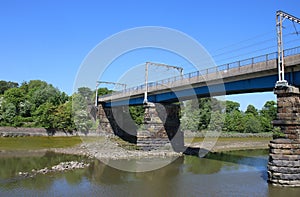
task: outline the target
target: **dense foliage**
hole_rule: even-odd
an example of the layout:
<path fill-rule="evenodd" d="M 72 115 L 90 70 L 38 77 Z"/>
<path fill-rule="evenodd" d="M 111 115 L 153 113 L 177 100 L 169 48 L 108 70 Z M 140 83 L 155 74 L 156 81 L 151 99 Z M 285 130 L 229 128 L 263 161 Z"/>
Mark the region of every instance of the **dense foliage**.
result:
<path fill-rule="evenodd" d="M 32 80 L 28 82 L 24 82 L 20 85 L 14 82 L 0 81 L 0 126 L 29 127 L 43 127 L 50 130 L 54 129 L 69 132 L 76 130 L 87 132 L 96 125 L 95 122 L 96 113 L 94 108 L 95 92 L 86 87 L 79 88 L 77 92 L 70 96 L 47 83 L 39 80 Z M 239 110 L 240 104 L 232 101 L 219 101 L 213 98 L 201 98 L 201 99 L 186 101 L 183 104 L 181 114 L 181 128 L 184 130 L 198 131 L 203 130 L 222 130 L 226 132 L 239 132 L 248 133 L 269 132 L 273 130 L 271 121 L 276 118 L 276 103 L 273 101 L 267 101 L 261 110 L 256 109 L 253 105 L 249 105 L 245 112 Z M 137 125 L 142 125 L 144 117 L 144 110 L 143 106 L 131 106 L 129 109 L 131 116 Z M 106 88 L 98 88 L 98 96 L 108 94 L 112 92 Z"/>
<path fill-rule="evenodd" d="M 29 127 L 42 127 L 51 130 L 61 130 L 67 132 L 72 132 L 77 129 L 83 131 L 88 131 L 93 125 L 87 105 L 88 106 L 92 106 L 95 98 L 95 93 L 88 88 L 79 88 L 77 92 L 70 96 L 54 87 L 52 85 L 40 80 L 32 80 L 28 82 L 23 82 L 19 87 L 19 83 L 0 81 L 0 126 Z M 105 88 L 100 88 L 97 95 L 103 95 L 112 92 Z"/>
<path fill-rule="evenodd" d="M 276 112 L 277 110 L 275 101 L 267 101 L 261 110 L 256 109 L 252 104 L 248 106 L 245 112 L 239 110 L 240 104 L 236 102 L 230 101 L 219 101 L 213 98 L 212 99 L 206 98 L 200 98 L 202 99 L 195 100 L 185 101 L 181 118 L 181 125 L 183 130 L 199 131 L 200 130 L 213 130 L 229 132 L 253 133 L 266 132 L 271 132 L 273 129 L 272 122 L 276 117 Z"/>

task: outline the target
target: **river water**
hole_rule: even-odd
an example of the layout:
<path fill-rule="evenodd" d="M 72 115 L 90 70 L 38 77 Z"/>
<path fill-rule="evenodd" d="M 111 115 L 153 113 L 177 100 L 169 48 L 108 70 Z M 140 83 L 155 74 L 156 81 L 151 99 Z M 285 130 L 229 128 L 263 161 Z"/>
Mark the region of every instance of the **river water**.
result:
<path fill-rule="evenodd" d="M 300 188 L 291 188 L 273 187 L 267 183 L 267 170 L 268 152 L 265 150 L 251 150 L 246 151 L 234 151 L 207 155 L 206 158 L 199 158 L 192 156 L 186 156 L 180 157 L 170 164 L 158 170 L 146 172 L 129 172 L 121 171 L 104 164 L 97 160 L 91 161 L 91 165 L 87 168 L 59 173 L 54 173 L 43 175 L 38 175 L 28 178 L 18 176 L 18 172 L 23 171 L 28 171 L 58 164 L 59 162 L 75 160 L 79 161 L 87 159 L 82 157 L 48 153 L 41 155 L 21 157 L 0 157 L 0 196 L 141 196 L 145 197 L 150 196 L 256 196 L 286 196 L 284 197 L 300 196 Z M 140 161 L 129 160 L 119 160 L 120 165 L 130 162 L 132 163 Z"/>

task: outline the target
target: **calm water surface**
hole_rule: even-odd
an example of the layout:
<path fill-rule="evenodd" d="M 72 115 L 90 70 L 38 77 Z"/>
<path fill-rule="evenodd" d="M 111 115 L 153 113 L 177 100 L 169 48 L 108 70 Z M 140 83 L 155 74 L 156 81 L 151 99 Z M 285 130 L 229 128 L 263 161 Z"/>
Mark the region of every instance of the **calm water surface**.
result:
<path fill-rule="evenodd" d="M 32 178 L 22 178 L 17 175 L 19 171 L 31 171 L 31 169 L 40 169 L 46 166 L 52 166 L 64 161 L 79 160 L 77 161 L 85 160 L 85 158 L 76 156 L 71 156 L 49 153 L 43 155 L 31 157 L 0 157 L 0 196 L 144 196 L 241 196 L 286 196 L 284 197 L 300 196 L 300 188 L 289 188 L 273 187 L 267 183 L 267 167 L 268 152 L 263 150 L 256 150 L 254 151 L 237 151 L 215 154 L 210 154 L 205 158 L 200 158 L 189 156 L 180 157 L 169 165 L 158 170 L 141 173 L 126 172 L 115 169 L 104 164 L 96 160 L 92 161 L 91 166 L 85 169 L 70 171 L 62 173 L 55 173 L 44 175 L 38 175 Z M 125 165 L 131 164 L 141 161 L 129 160 L 117 161 Z"/>

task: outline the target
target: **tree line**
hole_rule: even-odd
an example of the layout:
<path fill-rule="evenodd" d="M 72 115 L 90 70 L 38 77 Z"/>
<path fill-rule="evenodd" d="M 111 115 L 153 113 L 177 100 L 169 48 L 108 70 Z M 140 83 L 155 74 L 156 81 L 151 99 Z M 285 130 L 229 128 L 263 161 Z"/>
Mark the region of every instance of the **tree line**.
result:
<path fill-rule="evenodd" d="M 61 130 L 67 132 L 72 132 L 78 130 L 84 131 L 86 132 L 93 127 L 93 123 L 89 113 L 91 111 L 87 111 L 87 106 L 92 106 L 92 98 L 95 98 L 95 93 L 88 88 L 83 87 L 79 88 L 77 92 L 70 96 L 44 81 L 38 80 L 32 80 L 28 82 L 23 82 L 20 86 L 18 83 L 2 80 L 0 83 L 0 126 L 27 127 L 42 127 L 51 130 Z M 106 88 L 99 88 L 98 96 L 112 92 Z"/>
<path fill-rule="evenodd" d="M 18 83 L 7 81 L 0 81 L 0 126 L 27 127 L 42 127 L 49 130 L 53 129 L 68 132 L 72 132 L 77 130 L 88 132 L 92 128 L 96 129 L 97 125 L 94 118 L 96 115 L 93 107 L 96 93 L 89 88 L 85 87 L 78 88 L 78 91 L 74 93 L 70 96 L 44 81 L 38 80 L 32 80 L 28 82 L 23 82 L 20 86 Z M 271 121 L 276 118 L 276 103 L 273 101 L 267 101 L 261 110 L 256 109 L 253 105 L 249 105 L 245 112 L 239 110 L 241 104 L 231 101 L 219 101 L 213 98 L 201 98 L 196 100 L 185 101 L 182 105 L 181 116 L 181 126 L 182 130 L 200 131 L 203 130 L 222 130 L 228 132 L 256 133 L 261 132 L 269 132 L 273 130 Z M 131 116 L 138 126 L 143 124 L 144 112 L 143 106 L 130 106 L 129 109 Z M 105 88 L 98 88 L 98 96 L 112 93 L 112 90 Z"/>
<path fill-rule="evenodd" d="M 272 122 L 276 117 L 277 112 L 276 101 L 267 101 L 261 110 L 256 109 L 253 105 L 248 105 L 246 111 L 240 111 L 240 103 L 232 101 L 220 101 L 216 99 L 212 98 L 199 98 L 201 99 L 186 101 L 184 104 L 184 109 L 182 110 L 181 121 L 181 125 L 183 130 L 197 131 L 206 130 L 213 130 L 229 132 L 250 133 L 269 132 L 273 131 L 273 127 Z"/>

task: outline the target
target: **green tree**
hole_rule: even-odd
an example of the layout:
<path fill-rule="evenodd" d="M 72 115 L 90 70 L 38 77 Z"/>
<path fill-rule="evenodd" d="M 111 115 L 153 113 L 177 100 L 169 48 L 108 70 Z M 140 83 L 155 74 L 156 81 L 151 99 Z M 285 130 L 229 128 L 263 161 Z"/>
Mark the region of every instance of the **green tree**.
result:
<path fill-rule="evenodd" d="M 129 111 L 132 118 L 135 122 L 138 126 L 139 125 L 143 124 L 144 120 L 144 113 L 145 111 L 143 106 L 129 106 Z"/>
<path fill-rule="evenodd" d="M 271 119 L 269 120 L 274 120 L 276 118 L 277 114 L 277 109 L 276 102 L 274 101 L 267 101 L 264 105 L 261 111 L 261 114 L 265 117 Z"/>
<path fill-rule="evenodd" d="M 262 126 L 262 130 L 266 132 L 272 132 L 273 130 L 273 128 L 272 121 L 276 118 L 277 114 L 277 109 L 276 102 L 274 101 L 267 101 L 264 105 L 261 111 L 260 112 L 260 121 Z"/>
<path fill-rule="evenodd" d="M 94 95 L 95 95 L 91 89 L 87 87 L 82 87 L 78 88 L 78 94 L 80 94 L 84 99 L 85 97 L 85 99 L 89 105 L 93 104 L 94 102 Z"/>
<path fill-rule="evenodd" d="M 38 107 L 38 108 L 34 113 L 34 118 L 36 122 L 36 126 L 42 127 L 48 129 L 54 129 L 55 127 L 55 114 L 56 108 L 52 103 L 48 102 L 46 102 Z"/>
<path fill-rule="evenodd" d="M 10 103 L 14 105 L 16 108 L 17 114 L 19 111 L 19 105 L 20 103 L 25 101 L 25 92 L 23 91 L 19 88 L 12 88 L 5 91 L 4 96 L 3 95 L 5 101 L 7 102 L 5 103 Z"/>
<path fill-rule="evenodd" d="M 17 114 L 17 111 L 15 105 L 13 103 L 9 103 L 5 102 L 7 103 L 0 105 L 2 106 L 1 109 L 0 118 L 2 127 L 3 126 L 14 126 L 14 124 L 15 118 Z"/>
<path fill-rule="evenodd" d="M 208 129 L 212 131 L 216 131 L 221 132 L 222 130 L 225 118 L 225 115 L 218 111 L 214 111 L 211 113 L 211 117 L 210 122 L 208 126 Z"/>
<path fill-rule="evenodd" d="M 248 113 L 244 116 L 245 120 L 245 128 L 244 132 L 247 133 L 257 133 L 262 132 L 262 128 L 261 123 L 258 118 L 259 117 L 257 117 L 252 113 Z"/>
<path fill-rule="evenodd" d="M 181 128 L 185 130 L 198 131 L 200 122 L 200 111 L 198 108 L 198 104 L 197 100 L 190 100 L 184 102 L 184 105 L 182 109 L 180 123 L 181 121 Z"/>
<path fill-rule="evenodd" d="M 53 104 L 53 105 L 57 105 L 61 103 L 60 100 L 60 94 L 59 90 L 55 88 L 51 85 L 46 85 L 46 86 L 40 89 L 36 89 L 32 94 L 31 101 L 35 106 L 37 108 L 44 103 L 49 102 Z"/>
<path fill-rule="evenodd" d="M 272 120 L 267 117 L 264 116 L 260 116 L 258 117 L 261 125 L 262 131 L 263 132 L 272 132 L 273 130 Z"/>
<path fill-rule="evenodd" d="M 207 129 L 208 126 L 210 121 L 211 115 L 211 113 L 212 103 L 210 98 L 201 98 L 198 100 L 199 106 L 194 109 L 199 109 L 199 124 L 198 128 L 201 130 L 203 129 Z"/>
<path fill-rule="evenodd" d="M 72 111 L 74 118 L 74 122 L 78 130 L 86 134 L 88 133 L 90 129 L 93 125 L 93 123 L 92 119 L 89 115 L 88 110 L 88 102 L 85 97 L 82 94 L 76 93 L 72 95 L 72 99 L 73 107 L 72 106 L 73 111 Z"/>
<path fill-rule="evenodd" d="M 98 91 L 98 97 L 109 94 L 111 94 L 113 91 L 106 88 L 99 88 Z"/>
<path fill-rule="evenodd" d="M 245 113 L 248 114 L 253 114 L 254 116 L 258 116 L 258 111 L 254 106 L 250 104 L 251 105 L 248 105 Z"/>
<path fill-rule="evenodd" d="M 235 111 L 239 111 L 240 104 L 238 102 L 230 101 L 226 101 L 226 113 L 229 114 Z"/>
<path fill-rule="evenodd" d="M 30 117 L 31 115 L 31 111 L 33 107 L 33 104 L 28 100 L 26 100 L 19 103 L 19 115 L 23 117 Z"/>
<path fill-rule="evenodd" d="M 5 91 L 11 88 L 17 88 L 19 86 L 18 83 L 9 81 L 8 82 L 3 80 L 0 80 L 0 96 L 2 93 L 3 95 Z"/>
<path fill-rule="evenodd" d="M 244 132 L 245 127 L 244 124 L 244 120 L 243 115 L 240 111 L 234 110 L 229 114 L 227 113 L 225 118 L 224 129 L 225 130 L 229 132 Z"/>
<path fill-rule="evenodd" d="M 61 104 L 57 107 L 54 113 L 54 127 L 57 129 L 62 130 L 66 132 L 70 132 L 70 133 L 76 129 L 75 126 L 73 117 L 72 112 L 72 103 L 73 102 L 69 101 L 68 102 Z"/>

